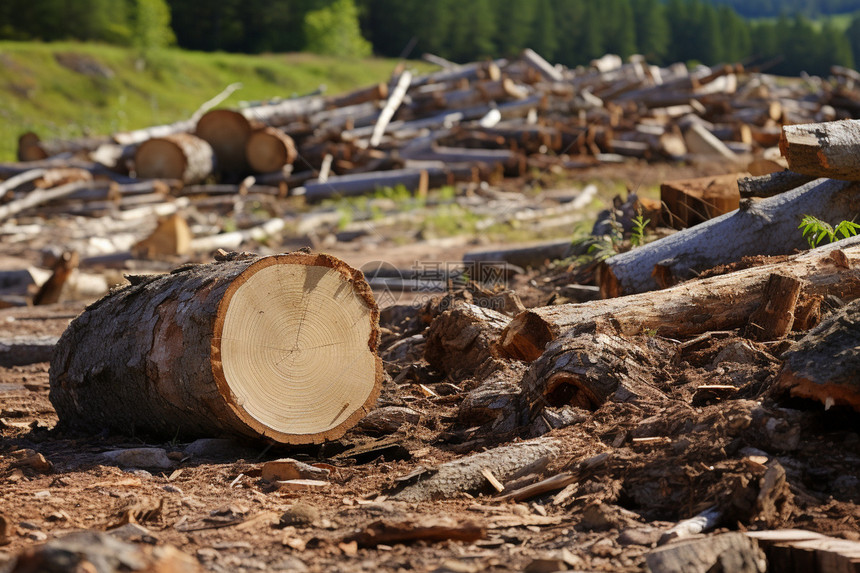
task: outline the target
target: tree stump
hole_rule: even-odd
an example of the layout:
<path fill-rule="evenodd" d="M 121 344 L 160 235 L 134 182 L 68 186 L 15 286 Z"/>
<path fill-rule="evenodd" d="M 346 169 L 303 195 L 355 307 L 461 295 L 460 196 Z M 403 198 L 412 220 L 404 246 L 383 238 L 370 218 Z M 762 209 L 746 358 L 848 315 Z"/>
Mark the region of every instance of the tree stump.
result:
<path fill-rule="evenodd" d="M 185 183 L 197 183 L 202 181 L 212 173 L 214 165 L 214 154 L 213 149 L 207 142 L 200 138 L 186 133 L 178 133 L 148 140 L 140 145 L 135 153 L 135 167 L 138 177 L 148 179 L 174 179 L 181 180 Z"/>
<path fill-rule="evenodd" d="M 89 307 L 72 323 L 60 339 L 50 368 L 50 397 L 62 425 L 98 432 L 105 427 L 126 433 L 136 431 L 171 437 L 233 435 L 263 438 L 282 443 L 316 443 L 341 436 L 375 404 L 384 371 L 377 353 L 379 311 L 362 273 L 331 256 L 298 252 L 259 258 L 254 257 L 179 268 L 169 275 L 133 278 L 134 284 L 115 291 Z"/>

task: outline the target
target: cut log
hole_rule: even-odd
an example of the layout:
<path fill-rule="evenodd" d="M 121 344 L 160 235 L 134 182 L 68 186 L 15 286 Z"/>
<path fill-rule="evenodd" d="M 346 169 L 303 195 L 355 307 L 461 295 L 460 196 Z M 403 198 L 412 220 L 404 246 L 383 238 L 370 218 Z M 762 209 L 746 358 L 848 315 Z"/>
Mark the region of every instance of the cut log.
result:
<path fill-rule="evenodd" d="M 57 336 L 22 336 L 24 337 L 6 338 L 0 339 L 0 367 L 8 368 L 9 367 L 50 361 L 58 340 Z"/>
<path fill-rule="evenodd" d="M 187 133 L 178 133 L 160 138 L 151 139 L 141 144 L 137 149 L 134 159 L 137 176 L 146 179 L 173 179 L 180 180 L 186 183 L 197 183 L 204 180 L 212 174 L 215 158 L 213 148 L 205 140 Z"/>
<path fill-rule="evenodd" d="M 674 543 L 651 551 L 646 557 L 647 569 L 652 573 L 707 573 L 719 571 L 738 573 L 764 573 L 768 570 L 766 558 L 755 540 L 740 532 L 731 532 L 718 535 Z"/>
<path fill-rule="evenodd" d="M 600 271 L 601 294 L 605 297 L 649 291 L 695 276 L 697 272 L 739 260 L 744 256 L 789 254 L 794 251 L 809 248 L 797 226 L 804 215 L 812 215 L 834 224 L 844 219 L 852 220 L 860 209 L 857 198 L 860 184 L 820 179 L 791 191 L 753 203 L 743 203 L 740 209 L 630 251 L 611 257 Z M 665 281 L 661 285 L 657 277 Z"/>
<path fill-rule="evenodd" d="M 401 75 L 394 89 L 385 104 L 374 127 L 370 142 L 370 147 L 378 147 L 386 128 L 401 104 L 404 98 L 412 80 L 412 74 L 408 71 L 404 71 Z"/>
<path fill-rule="evenodd" d="M 279 129 L 267 127 L 252 132 L 247 142 L 245 151 L 247 161 L 252 170 L 259 173 L 269 173 L 279 171 L 286 165 L 291 165 L 295 160 L 297 156 L 295 145 L 291 137 Z"/>
<path fill-rule="evenodd" d="M 746 269 L 705 279 L 689 281 L 664 290 L 590 302 L 534 308 L 517 315 L 501 335 L 499 344 L 504 354 L 510 357 L 530 361 L 539 358 L 548 343 L 575 326 L 601 319 L 611 322 L 623 333 L 630 335 L 653 329 L 660 335 L 678 338 L 689 337 L 709 331 L 726 330 L 742 327 L 760 304 L 762 290 L 771 273 L 776 273 L 796 278 L 803 283 L 801 294 L 802 299 L 833 294 L 849 301 L 860 296 L 860 239 L 855 237 L 794 256 L 784 262 Z M 849 269 L 837 264 L 830 254 L 839 249 L 847 258 Z"/>
<path fill-rule="evenodd" d="M 738 179 L 737 184 L 741 198 L 766 198 L 786 192 L 811 182 L 814 178 L 810 176 L 801 174 L 786 170 L 781 170 L 770 174 L 753 177 L 745 177 Z"/>
<path fill-rule="evenodd" d="M 766 341 L 778 340 L 784 337 L 791 331 L 794 321 L 794 313 L 802 285 L 802 280 L 773 273 L 768 279 L 763 292 L 761 304 L 750 317 L 746 330 L 746 336 L 755 340 Z"/>
<path fill-rule="evenodd" d="M 19 136 L 18 142 L 17 157 L 18 161 L 25 162 L 41 160 L 47 158 L 48 154 L 41 146 L 39 136 L 33 132 L 26 132 Z"/>
<path fill-rule="evenodd" d="M 445 463 L 430 471 L 416 475 L 417 482 L 408 484 L 390 498 L 397 501 L 416 502 L 453 498 L 465 493 L 473 494 L 484 490 L 489 485 L 482 472 L 487 469 L 499 480 L 504 482 L 545 469 L 549 463 L 559 455 L 559 444 L 554 438 L 540 438 L 534 440 L 503 446 Z"/>
<path fill-rule="evenodd" d="M 738 161 L 738 156 L 721 141 L 703 126 L 698 123 L 693 123 L 684 134 L 685 143 L 690 153 L 705 156 L 718 156 L 733 162 Z"/>
<path fill-rule="evenodd" d="M 201 117 L 197 124 L 195 135 L 209 143 L 214 151 L 217 161 L 217 168 L 226 178 L 237 178 L 244 174 L 247 169 L 247 165 L 245 151 L 247 143 L 252 131 L 251 125 L 244 115 L 238 112 L 226 109 L 216 109 L 208 112 Z"/>
<path fill-rule="evenodd" d="M 785 364 L 778 378 L 778 386 L 791 392 L 793 396 L 815 399 L 823 403 L 826 409 L 833 405 L 847 405 L 860 412 L 860 385 L 857 374 L 860 369 L 860 307 L 860 301 L 855 301 L 825 319 L 787 352 L 785 356 Z M 858 261 L 852 261 L 852 266 L 856 266 Z"/>
<path fill-rule="evenodd" d="M 135 258 L 146 259 L 157 259 L 187 254 L 191 251 L 192 233 L 188 224 L 183 217 L 175 213 L 160 220 L 156 228 L 150 235 L 133 246 L 131 252 Z"/>
<path fill-rule="evenodd" d="M 398 169 L 381 172 L 360 173 L 328 178 L 325 182 L 310 180 L 305 185 L 305 196 L 307 201 L 314 202 L 338 196 L 346 197 L 371 193 L 385 187 L 404 186 L 408 191 L 427 193 L 429 174 L 427 170 L 413 169 Z"/>
<path fill-rule="evenodd" d="M 764 550 L 768 560 L 769 570 L 782 573 L 837 572 L 856 573 L 860 559 L 860 542 L 830 537 L 815 532 L 802 530 L 770 530 L 768 531 L 749 531 L 744 534 L 756 540 Z"/>
<path fill-rule="evenodd" d="M 33 304 L 37 306 L 40 305 L 53 304 L 59 301 L 63 289 L 73 271 L 78 267 L 80 259 L 78 253 L 71 251 L 67 251 L 59 258 L 53 267 L 53 271 L 51 276 L 40 288 L 33 299 Z"/>
<path fill-rule="evenodd" d="M 571 253 L 571 242 L 568 240 L 548 242 L 530 246 L 494 251 L 475 251 L 467 252 L 463 257 L 464 263 L 505 263 L 523 268 L 536 268 L 554 260 L 563 259 Z"/>
<path fill-rule="evenodd" d="M 447 374 L 455 380 L 474 375 L 475 371 L 488 359 L 493 356 L 492 350 L 502 330 L 510 322 L 510 318 L 497 311 L 472 304 L 461 304 L 443 313 L 433 320 L 427 334 L 427 342 L 425 348 L 425 358 L 431 366 Z"/>
<path fill-rule="evenodd" d="M 666 396 L 651 384 L 663 364 L 659 364 L 660 357 L 670 355 L 663 352 L 647 351 L 625 337 L 601 333 L 589 333 L 575 331 L 554 342 L 527 371 L 521 383 L 523 396 L 529 419 L 533 419 L 546 407 L 557 407 L 569 405 L 594 411 L 609 399 L 619 402 L 636 402 L 642 400 L 659 403 L 667 400 Z"/>
<path fill-rule="evenodd" d="M 860 120 L 843 120 L 833 122 L 783 126 L 779 144 L 780 151 L 788 161 L 790 170 L 814 177 L 825 177 L 855 181 L 860 181 L 860 165 L 857 161 L 857 155 L 860 148 Z"/>
<path fill-rule="evenodd" d="M 295 253 L 258 258 L 254 257 L 183 267 L 168 275 L 133 278 L 135 284 L 115 291 L 90 307 L 70 325 L 59 341 L 50 369 L 50 398 L 63 425 L 96 432 L 106 427 L 125 433 L 136 431 L 165 436 L 211 436 L 227 434 L 263 438 L 282 443 L 316 443 L 342 435 L 374 405 L 384 371 L 377 355 L 378 309 L 361 273 L 331 256 Z"/>
<path fill-rule="evenodd" d="M 539 73 L 544 79 L 555 82 L 561 82 L 564 78 L 561 72 L 558 70 L 533 50 L 526 48 L 522 53 L 520 57 L 525 64 Z"/>
<path fill-rule="evenodd" d="M 661 202 L 666 211 L 663 215 L 665 223 L 677 229 L 688 228 L 739 208 L 738 178 L 739 174 L 727 174 L 718 176 L 668 181 L 660 184 Z"/>
<path fill-rule="evenodd" d="M 79 181 L 54 188 L 46 189 L 40 189 L 33 191 L 21 198 L 0 206 L 0 221 L 10 217 L 22 211 L 69 195 L 88 186 L 88 182 L 84 181 Z"/>

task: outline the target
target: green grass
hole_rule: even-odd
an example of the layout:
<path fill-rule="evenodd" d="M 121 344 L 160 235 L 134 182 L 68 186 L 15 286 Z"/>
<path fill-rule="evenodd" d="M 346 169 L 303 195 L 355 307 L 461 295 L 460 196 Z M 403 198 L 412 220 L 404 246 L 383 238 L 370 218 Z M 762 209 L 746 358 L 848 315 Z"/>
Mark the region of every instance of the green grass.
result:
<path fill-rule="evenodd" d="M 327 94 L 335 94 L 388 79 L 397 62 L 383 59 L 348 60 L 304 54 L 247 55 L 166 50 L 155 55 L 143 69 L 134 50 L 113 46 L 78 43 L 4 42 L 0 44 L 0 161 L 14 161 L 18 135 L 26 131 L 34 131 L 43 139 L 72 138 L 134 129 L 186 119 L 203 103 L 233 82 L 241 82 L 244 86 L 222 103 L 222 107 L 235 107 L 242 101 L 253 101 L 302 95 L 325 85 Z M 76 71 L 58 63 L 58 56 L 62 61 L 78 63 L 86 72 Z M 429 64 L 413 63 L 422 72 L 433 69 Z M 107 73 L 86 73 L 91 68 Z"/>

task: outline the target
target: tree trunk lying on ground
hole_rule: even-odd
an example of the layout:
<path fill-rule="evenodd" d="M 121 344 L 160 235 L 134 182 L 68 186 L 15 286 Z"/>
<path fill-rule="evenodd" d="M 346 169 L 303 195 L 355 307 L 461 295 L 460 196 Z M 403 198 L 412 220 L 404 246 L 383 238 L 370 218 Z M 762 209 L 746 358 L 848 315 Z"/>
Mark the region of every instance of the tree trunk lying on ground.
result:
<path fill-rule="evenodd" d="M 168 275 L 133 278 L 133 285 L 115 291 L 91 306 L 71 324 L 60 340 L 50 368 L 50 397 L 62 424 L 98 433 L 105 426 L 121 432 L 140 431 L 166 436 L 210 436 L 226 434 L 264 438 L 283 443 L 310 443 L 338 437 L 357 422 L 375 402 L 382 379 L 382 363 L 376 354 L 378 334 L 378 308 L 361 274 L 333 256 L 295 253 L 260 258 L 252 257 L 180 268 Z"/>
<path fill-rule="evenodd" d="M 672 285 L 680 280 L 691 278 L 698 272 L 723 264 L 738 261 L 744 256 L 789 254 L 795 250 L 807 249 L 807 242 L 797 227 L 804 215 L 812 215 L 834 224 L 844 219 L 851 220 L 860 212 L 860 184 L 820 179 L 783 194 L 754 203 L 743 203 L 740 209 L 630 251 L 609 258 L 600 272 L 601 295 L 608 297 L 644 292 Z"/>
<path fill-rule="evenodd" d="M 196 183 L 202 181 L 212 174 L 215 156 L 212 148 L 204 139 L 185 133 L 180 133 L 148 140 L 140 145 L 135 152 L 135 167 L 138 177 L 148 179 L 176 179 L 181 180 L 185 183 Z"/>
<path fill-rule="evenodd" d="M 252 170 L 261 173 L 269 173 L 277 171 L 294 162 L 297 156 L 295 145 L 291 137 L 276 128 L 266 127 L 252 132 L 246 144 L 246 158 Z"/>
<path fill-rule="evenodd" d="M 658 402 L 666 400 L 666 396 L 651 384 L 660 369 L 659 358 L 671 355 L 666 349 L 654 349 L 660 352 L 647 352 L 626 337 L 598 332 L 586 333 L 576 331 L 554 342 L 530 368 L 523 378 L 521 384 L 529 418 L 549 406 L 571 405 L 580 408 L 594 410 L 611 398 L 621 402 L 644 400 Z"/>
<path fill-rule="evenodd" d="M 817 399 L 828 408 L 833 405 L 847 405 L 860 412 L 860 383 L 857 378 L 860 366 L 860 301 L 855 301 L 824 320 L 786 353 L 784 367 L 778 378 L 778 385 L 791 391 L 792 396 Z"/>
<path fill-rule="evenodd" d="M 762 291 L 771 274 L 776 273 L 802 281 L 801 300 L 831 294 L 848 301 L 860 297 L 860 237 L 853 237 L 797 255 L 784 262 L 755 267 L 705 279 L 689 281 L 664 290 L 610 299 L 530 309 L 518 315 L 502 333 L 499 343 L 503 354 L 518 359 L 531 361 L 537 359 L 544 351 L 546 344 L 575 326 L 599 319 L 611 322 L 624 334 L 637 334 L 653 328 L 660 335 L 675 337 L 690 337 L 707 331 L 733 329 L 743 326 L 761 302 Z"/>
<path fill-rule="evenodd" d="M 795 172 L 816 177 L 825 177 L 855 181 L 860 181 L 860 165 L 857 161 L 857 153 L 860 148 L 860 120 L 844 120 L 833 122 L 783 126 L 779 146 L 781 153 L 788 161 L 790 169 Z"/>
<path fill-rule="evenodd" d="M 214 151 L 217 161 L 217 169 L 227 178 L 239 176 L 247 170 L 246 151 L 246 145 L 252 131 L 251 125 L 244 115 L 238 112 L 226 109 L 216 109 L 208 112 L 201 117 L 196 126 L 195 135 L 209 143 Z"/>

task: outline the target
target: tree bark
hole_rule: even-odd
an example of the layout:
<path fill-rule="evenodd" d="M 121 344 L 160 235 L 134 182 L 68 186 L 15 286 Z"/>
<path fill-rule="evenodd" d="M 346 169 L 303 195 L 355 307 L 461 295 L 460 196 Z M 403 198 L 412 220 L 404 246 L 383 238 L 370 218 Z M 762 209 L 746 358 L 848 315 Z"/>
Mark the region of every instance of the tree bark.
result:
<path fill-rule="evenodd" d="M 50 368 L 50 397 L 62 424 L 95 432 L 107 427 L 122 432 L 140 431 L 170 437 L 232 434 L 267 439 L 282 443 L 315 443 L 338 437 L 357 422 L 375 403 L 384 371 L 377 353 L 378 308 L 361 274 L 332 256 L 295 253 L 259 258 L 243 258 L 181 268 L 168 275 L 135 278 L 132 285 L 113 292 L 90 307 L 72 323 L 60 339 Z"/>
<path fill-rule="evenodd" d="M 137 176 L 146 179 L 176 179 L 188 183 L 197 183 L 202 181 L 212 174 L 215 157 L 213 149 L 206 141 L 198 137 L 185 133 L 178 133 L 158 138 L 150 139 L 143 143 L 137 148 L 134 159 Z"/>
<path fill-rule="evenodd" d="M 760 304 L 762 290 L 771 273 L 778 273 L 802 281 L 801 299 L 834 294 L 848 301 L 860 297 L 860 238 L 854 237 L 794 256 L 785 262 L 750 268 L 719 276 L 686 282 L 664 290 L 590 302 L 534 308 L 518 315 L 503 332 L 499 342 L 503 355 L 531 362 L 541 356 L 546 345 L 571 328 L 595 320 L 611 321 L 622 333 L 630 335 L 653 329 L 660 335 L 680 338 L 693 336 L 707 331 L 740 328 Z M 848 268 L 836 261 L 832 254 L 837 251 L 845 255 Z"/>
<path fill-rule="evenodd" d="M 410 191 L 426 191 L 429 183 L 429 174 L 427 170 L 415 169 L 399 169 L 381 172 L 360 173 L 328 178 L 325 182 L 309 181 L 305 184 L 305 196 L 307 201 L 314 202 L 337 196 L 353 196 L 371 193 L 378 189 L 402 185 Z"/>
<path fill-rule="evenodd" d="M 855 301 L 825 319 L 786 353 L 784 366 L 778 378 L 778 386 L 791 391 L 791 395 L 819 400 L 828 408 L 833 405 L 847 405 L 860 413 L 860 385 L 857 374 L 860 368 L 860 301 Z"/>
<path fill-rule="evenodd" d="M 746 330 L 746 336 L 755 340 L 765 341 L 782 339 L 791 331 L 794 321 L 794 313 L 802 286 L 801 279 L 776 274 L 772 274 L 768 279 L 763 291 L 761 303 L 757 309 L 751 315 Z"/>
<path fill-rule="evenodd" d="M 808 248 L 807 242 L 797 227 L 803 216 L 809 214 L 835 224 L 844 219 L 852 220 L 860 209 L 859 184 L 830 180 L 816 180 L 792 191 L 753 203 L 743 203 L 741 208 L 691 228 L 608 259 L 600 273 L 601 294 L 606 297 L 643 292 L 667 285 L 658 283 L 655 273 L 669 284 L 692 277 L 698 272 L 723 264 L 734 262 L 745 256 L 788 254 L 795 250 Z"/>
<path fill-rule="evenodd" d="M 522 392 L 529 419 L 535 417 L 546 407 L 557 407 L 569 405 L 594 411 L 609 399 L 621 402 L 635 402 L 643 399 L 652 402 L 661 402 L 667 399 L 665 395 L 653 386 L 653 381 L 663 364 L 658 364 L 658 357 L 671 355 L 664 349 L 652 349 L 648 352 L 626 337 L 598 332 L 572 332 L 548 346 L 545 352 L 531 366 L 521 381 Z"/>
<path fill-rule="evenodd" d="M 738 179 L 738 187 L 741 198 L 765 198 L 774 196 L 791 190 L 811 182 L 814 178 L 810 176 L 797 173 L 792 171 L 784 170 L 760 176 L 752 177 L 745 177 Z"/>
<path fill-rule="evenodd" d="M 269 173 L 279 171 L 286 165 L 291 165 L 297 157 L 296 147 L 291 137 L 278 129 L 270 127 L 266 127 L 252 132 L 246 144 L 245 150 L 247 162 L 253 171 L 259 173 Z"/>
<path fill-rule="evenodd" d="M 860 148 L 860 120 L 842 120 L 833 122 L 783 126 L 779 144 L 780 151 L 788 161 L 790 170 L 802 174 L 817 177 L 826 177 L 860 182 L 860 165 L 857 161 L 857 155 Z"/>

